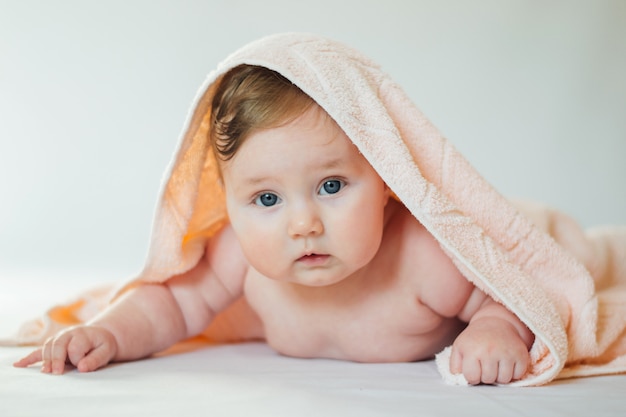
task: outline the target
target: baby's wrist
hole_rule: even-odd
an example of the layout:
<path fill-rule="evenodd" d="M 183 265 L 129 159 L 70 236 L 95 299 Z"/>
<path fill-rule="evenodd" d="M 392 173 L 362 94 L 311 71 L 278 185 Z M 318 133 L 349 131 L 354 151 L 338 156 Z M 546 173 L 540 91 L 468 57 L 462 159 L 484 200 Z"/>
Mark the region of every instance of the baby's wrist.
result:
<path fill-rule="evenodd" d="M 522 321 L 514 314 L 503 306 L 499 304 L 494 303 L 475 314 L 470 321 L 470 324 L 475 324 L 484 320 L 490 320 L 497 322 L 505 323 L 512 327 L 529 350 L 534 341 L 534 335 Z"/>

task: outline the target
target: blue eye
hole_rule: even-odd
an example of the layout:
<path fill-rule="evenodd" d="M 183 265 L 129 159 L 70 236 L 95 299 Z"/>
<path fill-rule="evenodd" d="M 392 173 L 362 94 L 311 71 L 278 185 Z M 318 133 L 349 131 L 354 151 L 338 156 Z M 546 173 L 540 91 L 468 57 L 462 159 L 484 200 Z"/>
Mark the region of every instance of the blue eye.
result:
<path fill-rule="evenodd" d="M 339 192 L 344 185 L 343 181 L 337 180 L 329 180 L 324 182 L 320 190 L 320 194 L 325 195 L 335 194 L 335 193 Z"/>
<path fill-rule="evenodd" d="M 254 203 L 261 206 L 268 207 L 274 206 L 276 204 L 280 201 L 278 196 L 276 194 L 270 193 L 265 193 L 258 195 L 255 199 Z"/>

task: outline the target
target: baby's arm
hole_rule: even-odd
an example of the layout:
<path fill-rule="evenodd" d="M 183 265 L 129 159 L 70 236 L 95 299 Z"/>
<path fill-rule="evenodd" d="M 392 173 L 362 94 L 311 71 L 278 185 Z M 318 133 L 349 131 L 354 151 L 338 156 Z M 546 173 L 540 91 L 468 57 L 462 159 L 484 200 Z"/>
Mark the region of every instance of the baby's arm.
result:
<path fill-rule="evenodd" d="M 184 274 L 172 278 L 163 284 L 149 284 L 141 285 L 129 291 L 87 324 L 70 328 L 47 340 L 42 347 L 15 363 L 16 367 L 24 367 L 42 361 L 42 372 L 62 375 L 66 362 L 72 363 L 80 371 L 93 371 L 113 361 L 124 361 L 142 358 L 164 349 L 185 338 L 198 334 L 205 329 L 217 313 L 224 309 L 242 294 L 243 282 L 247 265 L 232 231 L 228 226 L 210 242 L 205 255 L 195 268 Z"/>
<path fill-rule="evenodd" d="M 529 363 L 529 349 L 533 342 L 534 336 L 530 330 L 510 311 L 476 288 L 471 294 L 463 309 L 458 316 L 461 320 L 468 322 L 468 326 L 456 339 L 453 344 L 450 362 L 450 369 L 452 373 L 462 373 L 470 384 L 484 383 L 488 384 L 499 383 L 506 383 L 522 378 L 527 371 Z"/>
<path fill-rule="evenodd" d="M 42 360 L 42 372 L 47 373 L 62 374 L 67 361 L 77 367 L 79 371 L 93 371 L 112 361 L 119 361 L 137 359 L 166 348 L 183 337 L 185 327 L 184 319 L 168 285 L 141 285 L 123 296 L 92 321 L 86 324 L 69 328 L 47 340 L 44 345 L 16 363 L 16 367 L 25 367 Z"/>

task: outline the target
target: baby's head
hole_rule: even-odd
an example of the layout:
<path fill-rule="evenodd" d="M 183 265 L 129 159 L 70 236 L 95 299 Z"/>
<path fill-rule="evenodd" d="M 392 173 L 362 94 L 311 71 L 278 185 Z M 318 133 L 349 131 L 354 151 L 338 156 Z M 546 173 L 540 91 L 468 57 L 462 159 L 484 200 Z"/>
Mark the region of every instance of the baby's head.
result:
<path fill-rule="evenodd" d="M 246 65 L 241 65 L 232 69 L 223 76 L 213 98 L 211 112 L 211 124 L 210 139 L 213 150 L 218 159 L 225 161 L 231 159 L 250 134 L 256 130 L 277 127 L 297 118 L 315 103 L 307 94 L 280 74 L 265 67 Z"/>
<path fill-rule="evenodd" d="M 249 263 L 262 274 L 273 279 L 313 286 L 329 285 L 338 282 L 360 270 L 374 258 L 382 242 L 385 208 L 390 191 L 375 171 L 333 119 L 309 97 L 281 75 L 264 68 L 241 66 L 226 74 L 217 88 L 212 110 L 212 132 L 210 137 L 221 171 L 230 223 Z"/>

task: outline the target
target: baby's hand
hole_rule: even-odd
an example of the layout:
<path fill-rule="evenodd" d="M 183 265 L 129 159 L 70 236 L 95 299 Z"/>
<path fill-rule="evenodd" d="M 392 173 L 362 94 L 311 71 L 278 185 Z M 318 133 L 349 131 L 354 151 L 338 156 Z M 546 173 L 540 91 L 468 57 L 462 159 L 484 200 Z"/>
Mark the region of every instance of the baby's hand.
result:
<path fill-rule="evenodd" d="M 42 347 L 34 351 L 14 364 L 15 367 L 26 367 L 38 362 L 42 362 L 41 372 L 59 375 L 63 373 L 66 363 L 71 363 L 81 372 L 93 371 L 106 365 L 115 357 L 118 348 L 116 340 L 112 333 L 102 327 L 92 326 L 78 326 L 70 328 L 47 340 Z"/>
<path fill-rule="evenodd" d="M 481 383 L 488 384 L 499 383 L 503 384 L 522 378 L 527 371 L 530 361 L 528 348 L 513 325 L 506 321 L 498 318 L 489 318 L 485 317 L 471 322 L 468 326 L 457 338 L 453 344 L 450 362 L 450 371 L 454 374 L 462 373 L 468 382 L 473 385 Z"/>

